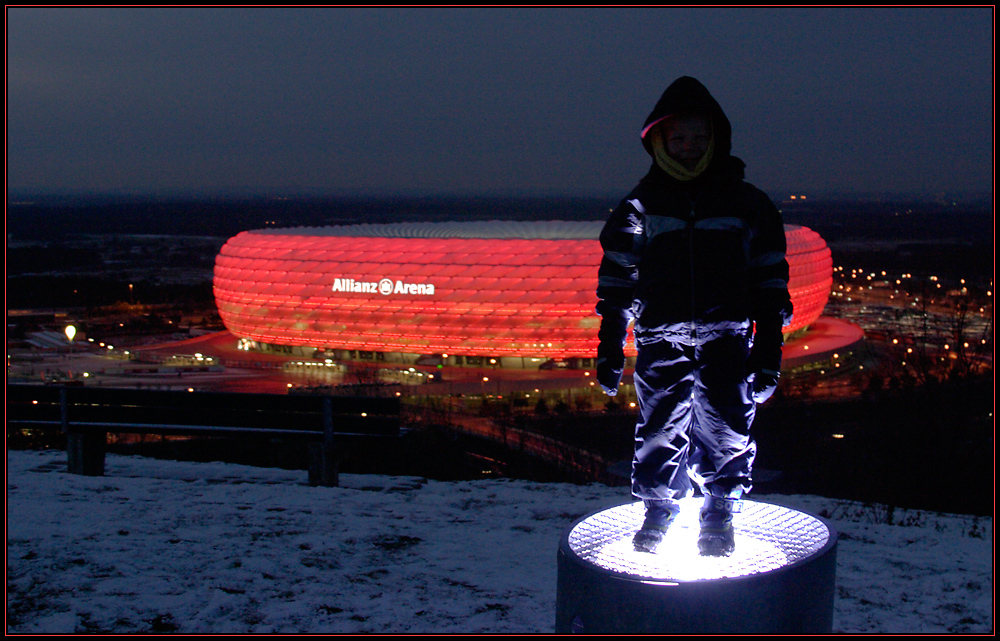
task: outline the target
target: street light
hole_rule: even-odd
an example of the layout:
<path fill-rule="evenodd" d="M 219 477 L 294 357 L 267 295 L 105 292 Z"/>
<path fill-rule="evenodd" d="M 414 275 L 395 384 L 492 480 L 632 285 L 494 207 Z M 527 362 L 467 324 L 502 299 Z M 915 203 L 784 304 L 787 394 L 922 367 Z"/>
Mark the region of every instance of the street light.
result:
<path fill-rule="evenodd" d="M 65 335 L 66 335 L 70 345 L 70 353 L 72 353 L 73 340 L 76 334 L 76 328 L 72 325 L 68 325 L 65 329 Z"/>

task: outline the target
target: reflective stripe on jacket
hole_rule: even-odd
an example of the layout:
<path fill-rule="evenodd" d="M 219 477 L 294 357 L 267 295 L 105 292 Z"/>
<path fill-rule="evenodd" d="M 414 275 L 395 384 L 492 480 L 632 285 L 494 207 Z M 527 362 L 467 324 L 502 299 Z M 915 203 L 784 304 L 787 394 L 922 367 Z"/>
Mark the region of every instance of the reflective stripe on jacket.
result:
<path fill-rule="evenodd" d="M 789 270 L 785 257 L 786 243 L 780 214 L 765 193 L 729 172 L 716 176 L 693 195 L 654 168 L 613 212 L 600 235 L 604 254 L 599 273 L 597 312 L 604 316 L 614 314 L 635 320 L 634 334 L 638 345 L 661 340 L 692 344 L 723 334 L 747 333 L 752 322 L 756 322 L 758 335 L 781 344 L 780 329 L 791 321 L 792 308 L 787 289 Z"/>

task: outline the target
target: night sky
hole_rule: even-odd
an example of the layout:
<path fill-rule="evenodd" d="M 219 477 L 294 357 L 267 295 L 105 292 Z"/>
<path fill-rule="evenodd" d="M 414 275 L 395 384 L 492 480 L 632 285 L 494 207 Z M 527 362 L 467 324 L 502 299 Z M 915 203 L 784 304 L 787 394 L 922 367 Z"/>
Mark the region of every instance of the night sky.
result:
<path fill-rule="evenodd" d="M 747 162 L 747 179 L 771 193 L 993 192 L 993 6 L 970 8 L 683 9 L 673 8 L 443 8 L 244 8 L 7 8 L 7 192 L 161 195 L 236 194 L 377 196 L 390 195 L 624 195 L 649 167 L 637 133 L 664 88 L 681 74 L 697 77 L 714 93 L 734 125 L 733 153 Z"/>

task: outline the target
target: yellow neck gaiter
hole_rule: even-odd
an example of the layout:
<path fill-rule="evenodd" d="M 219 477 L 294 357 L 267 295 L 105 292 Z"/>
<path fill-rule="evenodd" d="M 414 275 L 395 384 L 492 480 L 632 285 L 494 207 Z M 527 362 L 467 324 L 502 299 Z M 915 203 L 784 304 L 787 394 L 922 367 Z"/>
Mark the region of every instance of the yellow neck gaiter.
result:
<path fill-rule="evenodd" d="M 694 179 L 704 172 L 710 163 L 713 155 L 714 145 L 714 132 L 706 152 L 693 170 L 688 170 L 676 160 L 669 156 L 660 127 L 656 127 L 648 133 L 652 138 L 652 146 L 656 163 L 669 175 L 678 180 L 687 181 Z"/>

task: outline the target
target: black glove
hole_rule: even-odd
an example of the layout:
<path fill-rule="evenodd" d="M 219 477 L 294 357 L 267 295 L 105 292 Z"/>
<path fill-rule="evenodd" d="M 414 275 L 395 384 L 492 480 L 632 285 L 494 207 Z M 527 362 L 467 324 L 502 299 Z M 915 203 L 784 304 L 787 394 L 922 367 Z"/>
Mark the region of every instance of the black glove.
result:
<path fill-rule="evenodd" d="M 600 348 L 598 350 L 599 355 L 596 364 L 596 375 L 598 381 L 605 393 L 609 396 L 615 396 L 620 383 L 624 367 L 624 352 L 620 347 L 617 352 L 613 352 L 609 354 L 601 354 L 605 351 Z"/>
<path fill-rule="evenodd" d="M 597 380 L 607 395 L 615 396 L 623 374 L 625 360 L 624 353 L 624 346 L 627 334 L 628 316 L 623 312 L 610 312 L 602 315 L 601 327 L 599 333 L 599 344 L 597 352 L 596 371 Z"/>
<path fill-rule="evenodd" d="M 751 373 L 748 379 L 751 386 L 753 399 L 756 404 L 761 404 L 768 400 L 775 392 L 780 374 L 776 371 L 768 370 L 761 370 L 763 371 Z"/>
<path fill-rule="evenodd" d="M 747 379 L 751 387 L 752 396 L 755 403 L 762 403 L 769 399 L 775 392 L 780 374 L 782 355 L 781 347 L 782 343 L 780 330 L 768 332 L 758 331 L 754 337 L 753 345 L 746 363 Z"/>

